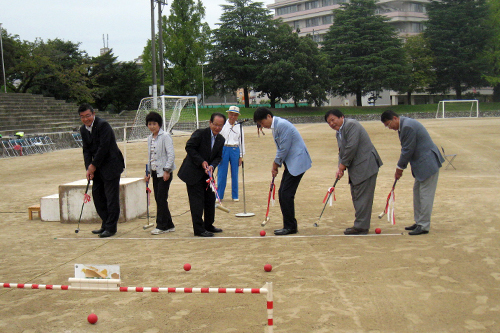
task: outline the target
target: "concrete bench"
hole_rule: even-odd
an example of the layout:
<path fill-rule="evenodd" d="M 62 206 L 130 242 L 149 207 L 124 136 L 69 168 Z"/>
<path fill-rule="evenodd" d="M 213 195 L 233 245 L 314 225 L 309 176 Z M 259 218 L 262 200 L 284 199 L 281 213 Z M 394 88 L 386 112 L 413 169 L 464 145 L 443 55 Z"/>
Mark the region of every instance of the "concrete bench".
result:
<path fill-rule="evenodd" d="M 42 221 L 59 221 L 62 223 L 77 223 L 79 218 L 82 207 L 85 190 L 87 183 L 86 179 L 76 181 L 59 186 L 59 193 L 41 198 L 41 217 Z M 118 222 L 123 222 L 131 220 L 145 214 L 147 209 L 146 192 L 146 188 L 143 178 L 120 178 L 120 217 Z M 81 221 L 81 223 L 96 223 L 101 221 L 95 209 L 94 203 L 92 201 L 84 205 Z M 91 184 L 88 193 L 92 197 Z"/>

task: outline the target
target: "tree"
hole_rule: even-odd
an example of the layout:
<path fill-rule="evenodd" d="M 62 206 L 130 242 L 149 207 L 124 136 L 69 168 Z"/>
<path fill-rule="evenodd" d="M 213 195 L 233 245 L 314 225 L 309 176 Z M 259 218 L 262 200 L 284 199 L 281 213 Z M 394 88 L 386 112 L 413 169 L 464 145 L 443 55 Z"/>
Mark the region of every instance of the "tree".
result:
<path fill-rule="evenodd" d="M 485 0 L 443 0 L 437 1 L 433 0 L 426 6 L 428 17 L 424 34 L 434 55 L 434 65 L 436 73 L 436 80 L 429 90 L 434 93 L 438 92 L 445 93 L 451 88 L 455 90 L 457 99 L 461 99 L 463 91 L 469 88 L 481 87 L 486 84 L 482 76 L 486 69 L 486 64 L 481 57 L 490 34 L 485 23 L 485 19 L 488 15 Z"/>
<path fill-rule="evenodd" d="M 375 14 L 376 6 L 374 0 L 353 0 L 348 3 L 342 4 L 341 8 L 333 10 L 334 16 L 334 21 L 325 36 L 323 50 L 329 57 L 328 65 L 331 70 L 330 89 L 333 94 L 344 96 L 351 94 L 356 95 L 357 106 L 362 106 L 362 96 L 371 93 L 377 94 L 385 89 L 400 90 L 406 79 L 408 70 L 402 48 L 402 40 L 398 38 L 396 30 L 388 23 L 389 19 Z"/>
<path fill-rule="evenodd" d="M 46 42 L 41 40 L 37 43 L 34 55 L 37 55 L 42 59 L 47 62 L 41 69 L 31 87 L 30 92 L 32 93 L 55 97 L 57 99 L 75 102 L 86 102 L 91 100 L 90 91 L 87 86 L 87 82 L 86 71 L 89 58 L 85 51 L 79 49 L 80 43 L 74 43 L 70 41 L 64 41 L 57 38 Z M 36 57 L 32 61 L 39 61 Z"/>
<path fill-rule="evenodd" d="M 207 23 L 200 22 L 205 16 L 205 8 L 201 1 L 185 0 L 172 0 L 170 14 L 167 19 L 163 19 L 162 38 L 164 50 L 159 50 L 159 43 L 154 44 L 159 52 L 163 52 L 165 69 L 165 90 L 170 95 L 196 95 L 201 93 L 203 84 L 202 77 L 202 64 L 205 63 L 210 46 L 211 31 Z M 143 53 L 144 68 L 147 73 L 151 73 L 152 69 L 151 62 L 151 42 L 149 39 L 148 44 Z M 210 87 L 211 83 L 209 77 L 203 77 L 206 88 Z"/>
<path fill-rule="evenodd" d="M 214 31 L 214 43 L 209 66 L 209 70 L 213 78 L 216 89 L 220 91 L 235 91 L 239 88 L 243 88 L 245 107 L 249 107 L 249 88 L 257 83 L 257 77 L 262 70 L 262 64 L 266 62 L 266 50 L 261 46 L 265 43 L 265 37 L 274 25 L 270 12 L 263 7 L 263 3 L 249 0 L 227 0 L 231 5 L 222 5 L 223 11 L 219 28 Z"/>
<path fill-rule="evenodd" d="M 146 81 L 146 75 L 142 69 L 137 66 L 134 62 L 117 62 L 117 57 L 113 55 L 112 50 L 100 56 L 92 58 L 92 64 L 89 70 L 90 85 L 95 102 L 95 106 L 101 110 L 112 111 L 131 110 L 137 108 L 141 99 L 148 96 L 148 85 Z"/>
<path fill-rule="evenodd" d="M 299 37 L 297 33 L 292 32 L 292 28 L 288 24 L 284 24 L 280 21 L 275 21 L 276 24 L 274 28 L 269 30 L 265 39 L 266 44 L 262 44 L 261 48 L 266 51 L 267 55 L 260 71 L 257 77 L 257 83 L 253 88 L 266 94 L 270 100 L 271 107 L 274 108 L 277 100 L 293 98 L 296 104 L 299 100 L 306 100 L 310 103 L 314 103 L 319 106 L 326 100 L 326 93 L 325 88 L 327 76 L 326 75 L 325 61 L 319 51 L 317 43 L 313 41 L 310 37 Z"/>
<path fill-rule="evenodd" d="M 484 77 L 489 84 L 493 86 L 493 102 L 500 102 L 500 0 L 488 0 L 489 9 L 488 12 L 488 17 L 486 23 L 488 28 L 491 32 L 490 37 L 487 42 L 485 49 L 484 56 L 485 61 L 488 65 Z"/>
<path fill-rule="evenodd" d="M 411 96 L 413 92 L 424 92 L 426 88 L 433 84 L 435 80 L 435 73 L 432 66 L 434 59 L 428 44 L 422 34 L 407 37 L 403 48 L 405 52 L 408 64 L 410 65 L 410 73 L 407 87 L 402 91 L 407 93 L 408 104 L 411 105 Z"/>

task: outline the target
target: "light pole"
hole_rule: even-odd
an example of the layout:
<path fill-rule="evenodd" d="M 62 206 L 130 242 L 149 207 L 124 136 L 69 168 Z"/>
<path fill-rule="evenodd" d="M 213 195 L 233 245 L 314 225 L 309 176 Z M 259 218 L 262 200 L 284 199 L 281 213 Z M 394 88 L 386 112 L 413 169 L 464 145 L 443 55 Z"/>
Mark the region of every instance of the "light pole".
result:
<path fill-rule="evenodd" d="M 204 80 L 204 74 L 203 63 L 201 64 L 202 74 L 202 96 L 203 106 L 205 106 L 205 97 Z"/>
<path fill-rule="evenodd" d="M 159 50 L 159 63 L 160 67 L 159 71 L 160 77 L 160 95 L 164 95 L 164 69 L 163 48 L 163 43 L 162 14 L 162 6 L 167 4 L 168 3 L 164 0 L 157 0 L 158 6 L 158 18 Z"/>
<path fill-rule="evenodd" d="M 155 40 L 155 30 L 154 9 L 154 4 L 155 0 L 151 0 L 151 42 L 152 64 L 152 83 L 153 103 L 153 107 L 157 109 L 157 90 L 156 69 L 156 61 Z"/>
<path fill-rule="evenodd" d="M 7 93 L 6 84 L 6 77 L 4 60 L 3 49 L 3 45 L 2 38 L 3 32 L 2 23 L 0 23 L 0 47 L 2 64 L 2 68 L 4 84 L 4 89 L 5 93 Z"/>

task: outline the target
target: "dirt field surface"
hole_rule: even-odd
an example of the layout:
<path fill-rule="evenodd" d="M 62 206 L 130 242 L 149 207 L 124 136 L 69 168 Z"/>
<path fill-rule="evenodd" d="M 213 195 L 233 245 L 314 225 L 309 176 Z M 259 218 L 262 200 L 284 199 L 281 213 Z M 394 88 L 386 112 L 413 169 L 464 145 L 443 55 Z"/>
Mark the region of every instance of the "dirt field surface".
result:
<path fill-rule="evenodd" d="M 147 221 L 143 218 L 119 224 L 117 236 L 102 240 L 90 233 L 100 224 L 82 224 L 80 233 L 75 234 L 76 224 L 28 220 L 27 207 L 38 203 L 41 197 L 57 193 L 59 185 L 84 178 L 82 151 L 74 149 L 23 157 L 0 159 L 1 184 L 0 201 L 0 283 L 66 284 L 74 274 L 74 263 L 120 265 L 123 286 L 162 287 L 210 287 L 259 288 L 272 281 L 274 289 L 274 331 L 282 332 L 500 332 L 500 118 L 421 120 L 438 146 L 457 156 L 453 163 L 456 168 L 441 169 L 429 235 L 413 236 L 402 234 L 405 226 L 413 224 L 412 193 L 413 179 L 408 169 L 396 186 L 396 226 L 378 218 L 393 181 L 400 145 L 396 132 L 385 129 L 379 121 L 363 122 L 384 163 L 378 175 L 370 234 L 366 236 L 343 236 L 343 229 L 352 226 L 354 212 L 346 176 L 336 185 L 336 202 L 327 207 L 318 228 L 313 227 L 323 207 L 322 201 L 327 189 L 332 186 L 337 162 L 335 133 L 325 123 L 297 125 L 311 154 L 313 166 L 303 177 L 295 199 L 299 231 L 298 235 L 275 237 L 272 230 L 283 227 L 278 203 L 271 209 L 266 238 L 258 236 L 265 215 L 275 147 L 270 130 L 258 138 L 255 127 L 245 127 L 247 147 L 245 161 L 246 211 L 255 213 L 255 217 L 239 218 L 233 215 L 244 211 L 244 202 L 223 201 L 232 211 L 228 214 L 217 209 L 215 225 L 225 231 L 212 239 L 194 238 L 185 185 L 175 175 L 170 192 L 170 205 L 177 231 L 155 236 L 141 228 Z M 28 290 L 0 288 L 0 332 L 267 332 L 266 297 L 258 294 L 187 294 Z M 127 177 L 142 177 L 144 173 L 146 142 L 127 144 Z M 189 136 L 175 136 L 177 168 L 185 156 L 184 145 Z M 93 312 L 100 318 L 96 325 L 89 324 L 86 317 Z M 273 266 L 271 273 L 263 270 L 265 263 Z M 193 265 L 189 272 L 182 270 L 185 263 Z M 378 226 L 383 230 L 379 236 L 373 232 Z M 243 198 L 240 174 L 240 200 Z"/>

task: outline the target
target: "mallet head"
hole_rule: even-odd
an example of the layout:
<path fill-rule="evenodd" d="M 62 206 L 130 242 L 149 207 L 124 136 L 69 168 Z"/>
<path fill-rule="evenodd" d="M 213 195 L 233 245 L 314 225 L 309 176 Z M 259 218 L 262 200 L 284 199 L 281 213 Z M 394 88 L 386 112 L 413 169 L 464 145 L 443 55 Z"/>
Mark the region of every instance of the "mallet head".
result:
<path fill-rule="evenodd" d="M 79 233 L 79 229 L 77 229 L 76 228 L 75 233 Z"/>

